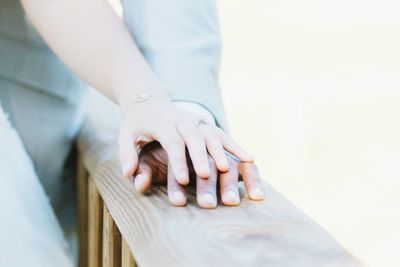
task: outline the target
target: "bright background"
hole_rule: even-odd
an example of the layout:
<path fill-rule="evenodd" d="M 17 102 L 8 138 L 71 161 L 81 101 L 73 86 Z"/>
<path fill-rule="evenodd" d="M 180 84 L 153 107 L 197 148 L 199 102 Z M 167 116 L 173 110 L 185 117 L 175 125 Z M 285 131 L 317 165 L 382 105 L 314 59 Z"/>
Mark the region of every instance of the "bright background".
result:
<path fill-rule="evenodd" d="M 224 46 L 221 74 L 221 83 L 232 133 L 238 141 L 256 156 L 256 160 L 264 176 L 276 188 L 326 229 L 351 252 L 368 266 L 400 266 L 400 29 L 400 5 L 399 1 L 345 0 L 326 1 L 316 0 L 281 0 L 277 1 L 257 0 L 219 0 L 220 20 Z"/>
<path fill-rule="evenodd" d="M 255 155 L 258 165 L 266 179 L 276 188 L 326 229 L 360 260 L 370 267 L 400 267 L 400 139 L 400 2 L 396 0 L 338 0 L 332 1 L 310 0 L 223 0 L 218 0 L 224 51 L 222 60 L 221 83 L 232 132 L 238 142 Z"/>

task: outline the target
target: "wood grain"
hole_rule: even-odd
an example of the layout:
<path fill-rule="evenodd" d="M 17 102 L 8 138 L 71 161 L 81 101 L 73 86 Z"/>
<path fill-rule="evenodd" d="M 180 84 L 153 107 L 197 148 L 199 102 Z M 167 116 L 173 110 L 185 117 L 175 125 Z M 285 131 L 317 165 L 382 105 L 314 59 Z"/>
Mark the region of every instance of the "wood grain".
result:
<path fill-rule="evenodd" d="M 102 266 L 105 267 L 121 267 L 121 248 L 122 240 L 121 235 L 116 226 L 113 219 L 108 210 L 104 204 L 103 209 L 103 252 L 102 259 L 103 257 Z"/>
<path fill-rule="evenodd" d="M 118 115 L 114 108 L 102 100 L 95 100 L 91 106 L 87 121 L 80 137 L 79 146 L 84 159 L 85 165 L 92 177 L 118 227 L 130 248 L 134 253 L 134 258 L 140 267 L 175 266 L 209 266 L 227 267 L 238 266 L 310 267 L 335 266 L 362 266 L 359 262 L 351 255 L 325 231 L 269 185 L 266 184 L 266 200 L 262 202 L 253 202 L 244 195 L 240 207 L 225 207 L 220 205 L 216 210 L 202 210 L 196 205 L 194 195 L 189 196 L 188 206 L 181 208 L 173 207 L 169 204 L 165 187 L 153 187 L 147 195 L 136 193 L 131 182 L 122 178 L 119 164 L 116 137 L 118 126 Z"/>
<path fill-rule="evenodd" d="M 88 182 L 88 243 L 88 261 L 87 266 L 97 267 L 101 266 L 102 260 L 102 251 L 103 215 L 103 202 L 100 196 L 96 186 L 92 179 L 89 179 Z"/>

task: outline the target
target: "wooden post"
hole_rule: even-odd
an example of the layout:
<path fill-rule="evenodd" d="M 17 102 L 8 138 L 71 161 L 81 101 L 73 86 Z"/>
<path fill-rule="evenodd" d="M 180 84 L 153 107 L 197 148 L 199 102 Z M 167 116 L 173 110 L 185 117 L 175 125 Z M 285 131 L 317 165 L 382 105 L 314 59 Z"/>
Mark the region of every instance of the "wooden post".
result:
<path fill-rule="evenodd" d="M 121 252 L 122 240 L 121 235 L 116 226 L 113 219 L 108 211 L 106 206 L 104 204 L 103 209 L 103 254 L 102 267 L 121 267 Z"/>
<path fill-rule="evenodd" d="M 128 246 L 126 242 L 122 237 L 120 232 L 108 210 L 104 204 L 99 193 L 95 186 L 94 182 L 88 179 L 88 174 L 80 160 L 78 164 L 77 187 L 78 209 L 78 223 L 79 245 L 79 267 L 98 267 L 102 266 L 109 267 L 137 267 Z M 89 204 L 91 207 L 90 212 L 88 208 Z M 90 231 L 88 231 L 90 225 Z M 89 239 L 91 240 L 89 245 Z"/>
<path fill-rule="evenodd" d="M 123 237 L 122 241 L 122 245 L 121 262 L 122 262 L 121 267 L 136 267 L 136 266 L 135 262 L 133 258 L 130 250 L 128 244 L 127 244 L 125 239 Z"/>
<path fill-rule="evenodd" d="M 102 261 L 102 247 L 103 217 L 103 202 L 93 181 L 89 178 L 88 187 L 89 196 L 88 199 L 88 261 L 87 266 L 94 267 L 99 267 Z"/>

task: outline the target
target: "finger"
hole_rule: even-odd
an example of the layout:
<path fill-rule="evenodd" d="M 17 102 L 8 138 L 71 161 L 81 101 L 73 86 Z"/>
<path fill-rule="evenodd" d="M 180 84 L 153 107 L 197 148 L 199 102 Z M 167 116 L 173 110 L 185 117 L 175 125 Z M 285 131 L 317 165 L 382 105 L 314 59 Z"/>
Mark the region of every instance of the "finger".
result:
<path fill-rule="evenodd" d="M 220 129 L 217 130 L 221 142 L 223 146 L 226 150 L 234 155 L 244 162 L 253 162 L 254 158 L 249 154 L 240 146 L 228 135 Z"/>
<path fill-rule="evenodd" d="M 215 161 L 216 163 L 217 169 L 221 172 L 226 172 L 228 171 L 230 167 L 222 144 L 218 137 L 219 136 L 216 136 L 214 131 L 211 131 L 207 126 L 207 130 L 206 127 L 202 127 L 201 131 L 203 132 L 204 136 L 205 136 L 207 149 L 209 153 Z"/>
<path fill-rule="evenodd" d="M 152 169 L 144 162 L 139 162 L 138 168 L 136 173 L 135 174 L 134 179 L 134 183 L 135 189 L 139 192 L 143 193 L 147 191 L 150 187 L 152 182 Z"/>
<path fill-rule="evenodd" d="M 188 167 L 187 167 L 185 151 L 185 143 L 179 135 L 174 129 L 168 134 L 164 134 L 164 137 L 157 138 L 158 140 L 167 153 L 169 163 L 171 164 L 171 168 L 177 181 L 183 185 L 187 185 L 189 182 Z"/>
<path fill-rule="evenodd" d="M 185 193 L 184 187 L 180 184 L 177 181 L 175 177 L 170 164 L 168 166 L 168 180 L 167 185 L 168 197 L 172 205 L 177 206 L 182 206 L 186 205 L 187 199 Z"/>
<path fill-rule="evenodd" d="M 216 167 L 212 159 L 210 157 L 210 174 L 208 178 L 209 179 L 204 179 L 199 176 L 196 176 L 196 193 L 198 205 L 202 208 L 214 208 L 217 206 L 216 189 L 217 176 L 218 174 Z"/>
<path fill-rule="evenodd" d="M 181 136 L 185 142 L 188 149 L 191 160 L 192 160 L 193 166 L 197 175 L 203 178 L 208 178 L 209 174 L 209 167 L 208 156 L 204 138 L 202 134 L 198 129 L 193 126 L 185 125 L 180 124 L 178 127 L 178 131 Z"/>
<path fill-rule="evenodd" d="M 237 163 L 232 161 L 231 162 L 230 167 L 228 171 L 220 174 L 219 180 L 220 182 L 221 199 L 223 204 L 230 206 L 235 206 L 239 205 L 240 201 L 239 193 L 238 188 L 238 175 Z"/>
<path fill-rule="evenodd" d="M 123 131 L 120 132 L 118 143 L 119 141 L 119 148 L 120 162 L 122 167 L 122 171 L 123 177 L 127 178 L 133 176 L 137 168 L 138 160 L 138 155 L 135 144 L 134 138 L 130 135 Z"/>
<path fill-rule="evenodd" d="M 250 199 L 255 200 L 262 200 L 265 198 L 261 181 L 261 177 L 260 176 L 256 165 L 252 163 L 240 163 L 238 164 L 239 168 L 239 172 L 243 179 L 247 191 Z"/>

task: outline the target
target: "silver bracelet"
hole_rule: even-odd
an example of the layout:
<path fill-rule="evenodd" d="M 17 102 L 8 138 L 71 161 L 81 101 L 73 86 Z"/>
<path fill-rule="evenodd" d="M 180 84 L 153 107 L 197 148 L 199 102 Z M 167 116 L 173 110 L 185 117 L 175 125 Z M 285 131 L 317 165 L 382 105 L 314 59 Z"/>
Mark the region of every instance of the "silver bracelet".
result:
<path fill-rule="evenodd" d="M 129 103 L 123 110 L 124 113 L 128 108 L 134 104 L 145 102 L 149 100 L 154 97 L 168 97 L 167 95 L 155 94 L 151 94 L 143 93 L 139 95 L 130 102 Z"/>

